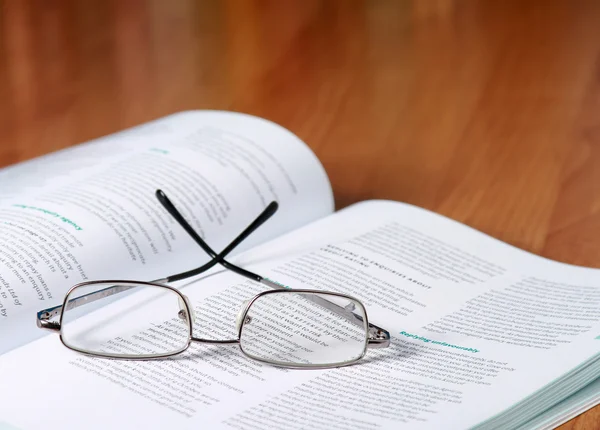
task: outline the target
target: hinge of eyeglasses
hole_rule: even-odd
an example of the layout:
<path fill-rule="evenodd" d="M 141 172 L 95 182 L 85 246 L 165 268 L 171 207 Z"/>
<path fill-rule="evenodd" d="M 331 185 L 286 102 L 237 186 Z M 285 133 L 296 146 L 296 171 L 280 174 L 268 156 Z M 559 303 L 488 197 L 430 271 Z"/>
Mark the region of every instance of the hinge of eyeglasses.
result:
<path fill-rule="evenodd" d="M 386 333 L 382 330 L 377 330 L 377 331 L 369 333 L 369 337 L 368 341 L 369 347 L 374 348 L 384 348 L 390 345 L 390 341 Z"/>
<path fill-rule="evenodd" d="M 48 330 L 53 331 L 60 331 L 60 323 L 52 321 L 49 320 L 50 316 L 47 312 L 46 314 L 40 316 L 37 320 L 37 325 L 39 328 Z"/>
<path fill-rule="evenodd" d="M 387 339 L 387 337 L 384 331 L 381 330 L 377 330 L 375 333 L 371 333 L 369 337 L 371 339 L 378 340 L 383 339 Z"/>
<path fill-rule="evenodd" d="M 52 331 L 60 331 L 60 323 L 49 320 L 53 317 L 59 312 L 54 311 L 52 312 L 47 312 L 39 313 L 36 320 L 37 326 L 40 328 Z"/>

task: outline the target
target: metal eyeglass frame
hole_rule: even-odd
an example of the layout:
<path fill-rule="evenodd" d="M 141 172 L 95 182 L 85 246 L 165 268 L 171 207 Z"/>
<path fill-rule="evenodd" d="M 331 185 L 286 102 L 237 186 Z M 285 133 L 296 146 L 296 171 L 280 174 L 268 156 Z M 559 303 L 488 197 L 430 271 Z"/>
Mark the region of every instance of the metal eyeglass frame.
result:
<path fill-rule="evenodd" d="M 149 282 L 139 281 L 113 280 L 89 281 L 75 285 L 66 294 L 63 304 L 37 312 L 37 326 L 42 329 L 60 333 L 61 342 L 68 348 L 92 356 L 117 359 L 136 360 L 161 359 L 179 354 L 188 349 L 193 342 L 208 344 L 238 344 L 243 354 L 252 359 L 277 366 L 295 369 L 322 369 L 345 366 L 355 363 L 364 357 L 368 348 L 387 348 L 390 343 L 390 335 L 388 331 L 368 322 L 366 310 L 361 301 L 348 295 L 335 292 L 307 289 L 292 289 L 277 282 L 244 269 L 231 263 L 224 258 L 277 211 L 278 205 L 276 201 L 271 202 L 255 220 L 226 247 L 218 254 L 204 241 L 179 212 L 163 191 L 157 189 L 156 197 L 167 211 L 202 249 L 210 256 L 211 260 L 198 268 Z M 70 310 L 85 304 L 144 285 L 166 288 L 180 296 L 180 317 L 187 320 L 189 325 L 189 335 L 187 343 L 181 350 L 162 354 L 142 355 L 136 356 L 88 351 L 76 348 L 66 343 L 62 333 L 64 310 Z M 250 308 L 254 302 L 265 295 L 284 293 L 315 293 L 304 297 L 358 325 L 366 328 L 366 339 L 364 351 L 360 356 L 347 362 L 318 365 L 299 363 L 290 364 L 260 358 L 244 352 L 240 342 L 243 326 Z M 259 293 L 245 303 L 238 317 L 238 339 L 220 340 L 198 338 L 193 335 L 193 309 L 187 297 L 175 288 L 166 284 L 192 277 L 207 271 L 218 264 L 240 275 L 273 289 Z M 96 284 L 116 284 L 110 287 L 69 300 L 70 293 L 78 288 Z M 354 313 L 354 306 L 342 307 L 320 296 L 327 295 L 348 299 L 358 304 L 361 309 L 363 317 Z M 54 321 L 57 316 L 59 321 Z"/>

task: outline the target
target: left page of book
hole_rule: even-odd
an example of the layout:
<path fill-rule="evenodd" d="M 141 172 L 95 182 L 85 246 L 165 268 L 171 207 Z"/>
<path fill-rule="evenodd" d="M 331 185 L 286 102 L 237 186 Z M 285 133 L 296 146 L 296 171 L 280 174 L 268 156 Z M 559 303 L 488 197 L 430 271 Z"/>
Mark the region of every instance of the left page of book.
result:
<path fill-rule="evenodd" d="M 208 257 L 170 217 L 155 198 L 155 189 L 162 189 L 209 244 L 218 251 L 242 231 L 272 200 L 280 203 L 279 211 L 241 246 L 239 252 L 333 212 L 333 198 L 328 179 L 319 161 L 307 146 L 289 131 L 269 121 L 239 113 L 210 111 L 190 111 L 173 115 L 123 132 L 0 170 L 0 355 L 45 334 L 35 325 L 35 312 L 61 303 L 67 290 L 81 281 L 110 278 L 152 280 L 197 267 L 208 261 Z"/>

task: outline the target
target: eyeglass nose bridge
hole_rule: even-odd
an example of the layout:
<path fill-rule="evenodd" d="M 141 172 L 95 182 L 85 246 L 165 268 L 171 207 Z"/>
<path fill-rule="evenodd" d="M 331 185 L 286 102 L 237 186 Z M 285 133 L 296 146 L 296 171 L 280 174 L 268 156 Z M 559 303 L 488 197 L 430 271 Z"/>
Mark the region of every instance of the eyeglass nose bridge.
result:
<path fill-rule="evenodd" d="M 244 324 L 248 324 L 252 322 L 252 317 L 248 316 L 247 312 L 249 305 L 254 299 L 251 299 L 246 301 L 242 304 L 241 308 L 236 318 L 236 329 L 237 333 L 241 333 L 241 329 Z M 194 342 L 208 344 L 220 344 L 239 345 L 240 343 L 239 334 L 237 339 L 221 340 L 209 339 L 205 339 L 192 336 L 191 339 Z M 183 314 L 185 319 L 185 311 Z M 244 319 L 244 314 L 246 316 Z M 188 298 L 184 296 L 186 299 Z"/>
<path fill-rule="evenodd" d="M 206 344 L 212 344 L 221 345 L 225 344 L 234 345 L 239 345 L 240 342 L 239 339 L 229 339 L 225 340 L 209 339 L 200 338 L 193 336 L 192 332 L 191 341 L 194 342 Z M 180 300 L 180 309 L 178 313 L 178 317 L 184 320 L 187 320 L 187 314 L 185 304 Z M 196 319 L 194 309 L 190 304 L 189 298 L 183 294 L 183 297 L 189 308 L 191 313 L 192 321 L 192 326 Z M 238 328 L 238 333 L 241 322 L 241 320 L 248 302 L 244 304 L 241 312 L 237 315 L 236 325 Z M 248 323 L 251 319 L 248 316 Z"/>

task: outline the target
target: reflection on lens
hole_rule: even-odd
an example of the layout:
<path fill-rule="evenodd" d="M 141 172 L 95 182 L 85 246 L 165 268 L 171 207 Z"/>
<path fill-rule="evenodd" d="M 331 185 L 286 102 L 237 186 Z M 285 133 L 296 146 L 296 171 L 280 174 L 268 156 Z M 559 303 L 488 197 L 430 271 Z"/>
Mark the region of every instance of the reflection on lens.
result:
<path fill-rule="evenodd" d="M 168 356 L 185 350 L 189 344 L 191 335 L 188 308 L 182 295 L 169 287 L 126 282 L 118 283 L 97 283 L 83 284 L 73 289 L 66 298 L 61 327 L 61 339 L 66 346 L 75 350 L 114 358 L 151 358 Z M 130 293 L 135 293 L 135 297 L 129 297 Z"/>
<path fill-rule="evenodd" d="M 249 357 L 275 364 L 301 367 L 346 365 L 359 359 L 365 354 L 367 344 L 367 322 L 364 308 L 361 303 L 349 297 L 327 293 L 297 292 L 290 290 L 269 292 L 257 298 L 251 305 L 241 323 L 240 341 L 242 350 Z"/>

